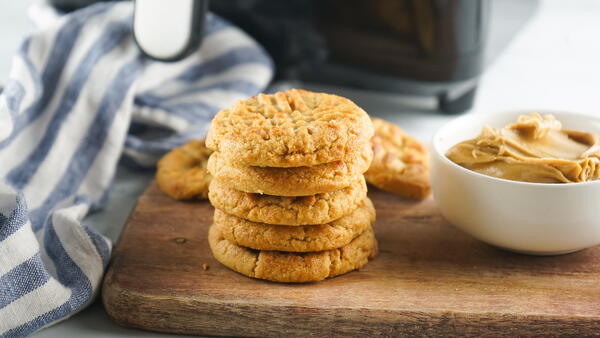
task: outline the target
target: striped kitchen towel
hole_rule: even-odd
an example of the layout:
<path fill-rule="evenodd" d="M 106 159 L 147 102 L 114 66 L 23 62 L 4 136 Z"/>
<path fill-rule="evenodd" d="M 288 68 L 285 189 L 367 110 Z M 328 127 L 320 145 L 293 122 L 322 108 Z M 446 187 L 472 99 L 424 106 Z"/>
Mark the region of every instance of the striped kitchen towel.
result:
<path fill-rule="evenodd" d="M 132 165 L 145 167 L 152 166 L 165 151 L 192 138 L 203 137 L 212 117 L 220 108 L 264 90 L 273 75 L 272 62 L 262 48 L 246 34 L 214 15 L 208 15 L 201 49 L 178 63 L 163 63 L 144 58 L 132 39 L 132 2 L 100 3 L 52 20 L 24 41 L 14 60 L 10 77 L 0 97 L 0 239 L 0 337 L 25 336 L 74 314 L 92 301 L 98 289 L 111 252 L 111 241 L 81 222 L 86 214 L 103 206 L 119 160 Z"/>

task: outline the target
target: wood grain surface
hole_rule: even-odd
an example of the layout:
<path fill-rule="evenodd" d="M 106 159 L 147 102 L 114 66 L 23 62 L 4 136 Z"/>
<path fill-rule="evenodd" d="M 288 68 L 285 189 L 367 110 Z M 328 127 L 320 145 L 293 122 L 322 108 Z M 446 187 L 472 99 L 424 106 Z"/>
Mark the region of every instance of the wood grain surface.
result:
<path fill-rule="evenodd" d="M 587 336 L 600 334 L 600 247 L 558 257 L 537 257 L 514 254 L 488 246 L 460 232 L 445 222 L 436 209 L 433 200 L 414 202 L 372 188 L 369 194 L 377 207 L 378 219 L 374 227 L 382 250 L 380 255 L 361 270 L 321 282 L 308 284 L 280 284 L 247 278 L 222 266 L 212 257 L 207 241 L 207 230 L 211 222 L 213 210 L 208 202 L 177 202 L 161 194 L 153 182 L 141 197 L 121 235 L 104 282 L 102 297 L 106 311 L 118 323 L 125 326 L 165 332 L 206 335 L 265 336 L 351 336 L 446 335 L 479 336 L 556 335 Z M 202 268 L 203 263 L 209 265 L 208 271 Z"/>

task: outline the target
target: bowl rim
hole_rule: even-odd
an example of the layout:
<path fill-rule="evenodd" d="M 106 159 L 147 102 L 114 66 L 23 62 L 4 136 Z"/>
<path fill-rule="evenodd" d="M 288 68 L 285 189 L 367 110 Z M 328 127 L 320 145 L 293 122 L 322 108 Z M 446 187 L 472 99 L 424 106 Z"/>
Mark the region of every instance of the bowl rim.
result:
<path fill-rule="evenodd" d="M 538 113 L 541 114 L 565 115 L 572 116 L 576 118 L 592 120 L 600 124 L 600 118 L 592 115 L 567 111 L 546 109 L 519 109 L 487 113 L 468 113 L 451 120 L 447 122 L 437 130 L 434 134 L 431 142 L 434 154 L 444 162 L 457 170 L 462 172 L 468 175 L 472 175 L 481 179 L 517 186 L 542 187 L 550 189 L 564 189 L 568 187 L 600 185 L 600 180 L 595 180 L 583 182 L 557 183 L 547 183 L 529 182 L 510 180 L 482 174 L 463 167 L 450 160 L 445 154 L 440 151 L 439 146 L 439 141 L 440 135 L 455 125 L 459 125 L 461 121 L 480 117 L 486 115 L 490 117 L 501 115 L 512 115 Z"/>

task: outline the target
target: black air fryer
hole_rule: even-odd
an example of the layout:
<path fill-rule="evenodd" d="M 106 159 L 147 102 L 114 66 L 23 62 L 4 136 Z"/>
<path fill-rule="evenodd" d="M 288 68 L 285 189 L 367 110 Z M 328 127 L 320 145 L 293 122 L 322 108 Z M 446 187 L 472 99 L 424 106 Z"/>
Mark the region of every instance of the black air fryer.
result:
<path fill-rule="evenodd" d="M 536 0 L 378 0 L 149 0 L 135 0 L 134 33 L 139 46 L 146 55 L 162 61 L 178 60 L 194 52 L 201 42 L 201 28 L 207 8 L 242 28 L 261 43 L 275 60 L 278 80 L 295 80 L 334 84 L 407 94 L 437 97 L 439 111 L 447 113 L 459 113 L 471 108 L 477 88 L 478 78 L 486 64 L 497 55 L 533 12 L 537 4 Z M 69 10 L 89 4 L 96 0 L 49 0 L 60 9 Z"/>

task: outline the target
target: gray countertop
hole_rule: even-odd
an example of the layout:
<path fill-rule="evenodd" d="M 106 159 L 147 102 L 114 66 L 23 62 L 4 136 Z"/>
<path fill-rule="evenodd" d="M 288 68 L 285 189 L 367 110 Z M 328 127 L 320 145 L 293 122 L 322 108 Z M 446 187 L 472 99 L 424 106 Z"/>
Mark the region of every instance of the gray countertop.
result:
<path fill-rule="evenodd" d="M 600 77 L 600 1 L 589 0 L 582 1 L 543 0 L 536 14 L 507 48 L 487 69 L 480 82 L 480 89 L 472 112 L 483 113 L 520 109 L 533 110 L 540 109 L 563 110 L 599 115 Z M 452 118 L 432 112 L 425 108 L 434 102 L 412 97 L 315 85 L 306 85 L 310 89 L 336 92 L 352 99 L 370 113 L 393 121 L 421 140 L 428 142 L 437 128 Z M 89 217 L 86 222 L 116 241 L 124 222 L 136 199 L 152 176 L 150 172 L 134 172 L 120 168 L 106 209 Z M 36 334 L 37 337 L 112 337 L 165 336 L 161 334 L 123 328 L 114 325 L 104 312 L 100 303 L 96 301 L 91 306 L 70 318 Z M 16 49 L 20 40 L 32 27 L 28 22 L 25 13 L 28 1 L 0 0 L 0 39 L 5 47 L 0 52 L 0 85 L 8 75 L 10 56 Z"/>

